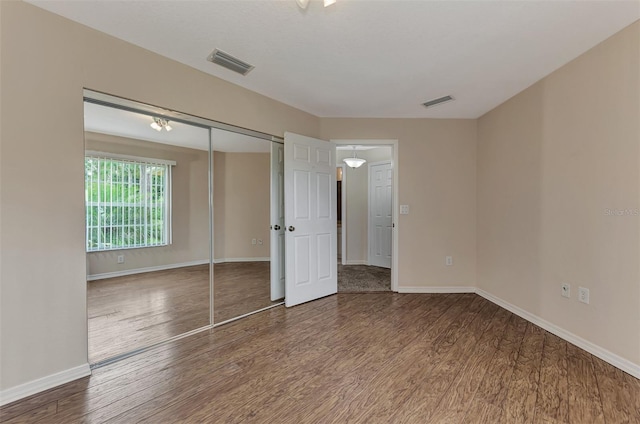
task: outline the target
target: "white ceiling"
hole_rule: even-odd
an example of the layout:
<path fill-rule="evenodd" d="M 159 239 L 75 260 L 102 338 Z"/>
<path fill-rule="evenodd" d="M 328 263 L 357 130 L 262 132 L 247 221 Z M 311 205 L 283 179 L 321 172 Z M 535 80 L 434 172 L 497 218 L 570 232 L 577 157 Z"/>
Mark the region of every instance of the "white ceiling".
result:
<path fill-rule="evenodd" d="M 640 18 L 640 2 L 627 0 L 465 1 L 338 0 L 335 5 L 325 8 L 316 0 L 304 11 L 297 7 L 295 0 L 172 1 L 30 0 L 33 4 L 203 71 L 321 117 L 397 117 L 476 118 L 519 92 L 613 34 Z M 243 77 L 205 60 L 215 47 L 256 66 L 254 70 Z M 429 109 L 423 108 L 421 102 L 450 94 L 457 100 Z"/>
<path fill-rule="evenodd" d="M 173 121 L 169 121 L 173 131 L 168 132 L 164 130 L 159 132 L 149 127 L 153 121 L 151 116 L 100 105 L 84 102 L 84 120 L 85 130 L 93 132 L 172 145 L 201 150 L 208 150 L 208 129 Z M 271 141 L 219 129 L 211 128 L 212 134 L 212 150 L 226 152 L 270 152 Z"/>

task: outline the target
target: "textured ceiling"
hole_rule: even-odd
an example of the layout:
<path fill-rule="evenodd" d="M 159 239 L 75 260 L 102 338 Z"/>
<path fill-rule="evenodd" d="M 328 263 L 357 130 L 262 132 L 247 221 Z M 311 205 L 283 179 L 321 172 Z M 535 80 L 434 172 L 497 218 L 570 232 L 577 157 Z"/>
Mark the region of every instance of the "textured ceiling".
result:
<path fill-rule="evenodd" d="M 244 87 L 321 117 L 402 117 L 475 118 L 483 114 L 636 20 L 640 18 L 640 1 L 462 1 L 340 0 L 333 6 L 323 8 L 321 2 L 312 0 L 307 10 L 299 10 L 294 0 L 268 1 L 101 1 L 97 0 L 47 1 L 35 0 L 33 4 Z M 244 77 L 206 61 L 213 48 L 218 48 L 256 66 L 254 70 Z M 420 103 L 445 95 L 453 95 L 457 100 L 426 110 Z"/>

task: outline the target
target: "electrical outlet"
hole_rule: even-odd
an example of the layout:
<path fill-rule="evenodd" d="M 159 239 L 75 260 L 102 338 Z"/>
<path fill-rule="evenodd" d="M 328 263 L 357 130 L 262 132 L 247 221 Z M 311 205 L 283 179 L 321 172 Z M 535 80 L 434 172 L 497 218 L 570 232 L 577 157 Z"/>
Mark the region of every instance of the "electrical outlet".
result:
<path fill-rule="evenodd" d="M 566 283 L 563 283 L 561 286 L 561 293 L 562 297 L 569 298 L 570 298 L 570 285 Z"/>
<path fill-rule="evenodd" d="M 253 238 L 252 241 L 252 245 L 256 245 L 257 243 L 257 239 Z"/>
<path fill-rule="evenodd" d="M 258 241 L 257 239 L 258 245 L 263 245 L 263 240 L 262 239 L 258 239 Z"/>
<path fill-rule="evenodd" d="M 118 255 L 117 258 L 117 262 L 118 264 L 122 264 L 125 263 L 125 259 L 124 255 Z"/>
<path fill-rule="evenodd" d="M 452 266 L 453 264 L 453 257 L 451 256 L 446 256 L 445 259 L 445 264 L 448 266 Z"/>
<path fill-rule="evenodd" d="M 590 303 L 590 296 L 589 289 L 587 288 L 579 287 L 578 296 L 578 300 L 583 303 L 588 304 Z"/>

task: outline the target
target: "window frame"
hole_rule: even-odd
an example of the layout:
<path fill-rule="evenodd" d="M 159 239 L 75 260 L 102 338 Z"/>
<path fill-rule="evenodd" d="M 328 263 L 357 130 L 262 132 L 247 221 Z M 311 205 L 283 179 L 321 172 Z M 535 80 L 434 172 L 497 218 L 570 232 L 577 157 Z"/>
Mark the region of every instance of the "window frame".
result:
<path fill-rule="evenodd" d="M 128 246 L 120 246 L 108 248 L 103 247 L 89 250 L 89 228 L 88 209 L 87 186 L 87 179 L 85 173 L 85 253 L 100 253 L 124 250 L 160 247 L 172 245 L 172 193 L 173 189 L 172 172 L 172 168 L 178 164 L 174 161 L 170 160 L 144 157 L 106 152 L 87 150 L 84 154 L 85 167 L 87 159 L 106 160 L 116 161 L 124 163 L 132 163 L 143 166 L 142 170 L 147 166 L 156 166 L 161 165 L 166 166 L 166 170 L 164 178 L 164 223 L 163 227 L 164 237 L 164 243 L 160 244 Z M 146 199 L 139 205 L 147 208 L 147 201 Z M 105 226 L 98 226 L 98 230 Z"/>

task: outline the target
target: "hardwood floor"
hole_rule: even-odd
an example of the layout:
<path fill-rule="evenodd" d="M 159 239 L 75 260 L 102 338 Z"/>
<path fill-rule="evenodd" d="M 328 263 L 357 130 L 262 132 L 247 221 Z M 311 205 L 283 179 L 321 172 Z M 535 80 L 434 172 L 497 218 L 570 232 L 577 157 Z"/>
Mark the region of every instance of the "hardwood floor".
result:
<path fill-rule="evenodd" d="M 94 363 L 153 344 L 209 324 L 209 265 L 201 265 L 146 273 L 88 282 L 89 361 Z M 214 264 L 214 324 L 270 305 L 269 262 Z"/>
<path fill-rule="evenodd" d="M 91 376 L 1 408 L 0 419 L 7 423 L 120 423 L 235 422 L 262 423 L 640 423 L 640 381 L 611 366 L 476 295 L 366 293 L 362 294 L 339 294 L 292 308 L 278 307 L 98 369 Z"/>
<path fill-rule="evenodd" d="M 270 302 L 270 262 L 237 262 L 236 263 L 214 264 L 214 324 L 282 302 Z"/>
<path fill-rule="evenodd" d="M 87 299 L 89 337 L 89 361 L 94 363 L 147 346 L 209 324 L 209 265 L 194 266 L 132 275 L 88 282 Z"/>

